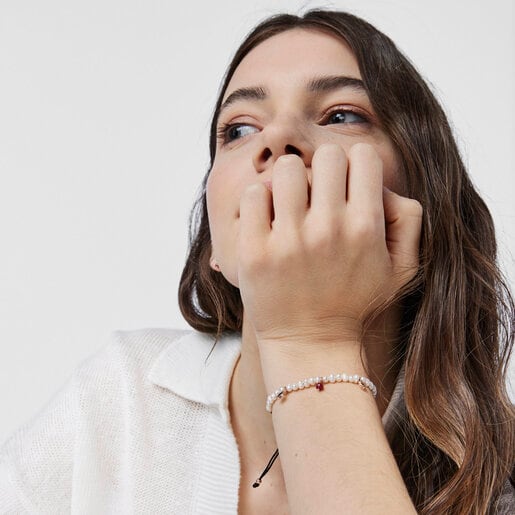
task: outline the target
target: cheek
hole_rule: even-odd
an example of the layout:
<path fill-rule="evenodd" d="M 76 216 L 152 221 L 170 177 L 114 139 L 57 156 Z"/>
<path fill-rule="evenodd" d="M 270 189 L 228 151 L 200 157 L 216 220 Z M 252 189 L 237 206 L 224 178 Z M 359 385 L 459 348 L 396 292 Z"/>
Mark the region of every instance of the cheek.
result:
<path fill-rule="evenodd" d="M 242 185 L 240 180 L 238 180 L 236 174 L 232 173 L 227 169 L 219 167 L 213 167 L 206 183 L 206 202 L 212 243 L 218 253 L 226 252 L 230 240 L 234 237 L 235 229 L 239 216 L 239 209 Z"/>
<path fill-rule="evenodd" d="M 223 193 L 221 186 L 222 182 L 218 180 L 216 174 L 212 170 L 208 178 L 206 185 L 206 201 L 209 224 L 212 244 L 214 248 L 218 247 L 218 243 L 220 236 L 223 236 L 223 232 L 221 229 L 223 225 L 224 214 L 222 209 L 224 204 L 221 194 Z"/>
<path fill-rule="evenodd" d="M 237 181 L 235 179 L 234 174 L 231 174 L 219 167 L 213 167 L 208 178 L 206 185 L 207 208 L 209 217 L 214 219 L 231 211 L 235 203 L 239 203 L 240 194 Z"/>
<path fill-rule="evenodd" d="M 213 167 L 206 183 L 206 199 L 213 255 L 216 259 L 223 275 L 228 282 L 238 288 L 237 268 L 235 262 L 237 227 L 239 207 L 239 195 L 235 186 L 229 179 L 228 175 L 222 169 Z"/>
<path fill-rule="evenodd" d="M 208 210 L 212 210 L 214 214 L 219 213 L 230 218 L 238 218 L 239 206 L 241 196 L 245 188 L 256 179 L 252 163 L 244 153 L 242 156 L 228 158 L 224 157 L 216 159 L 214 163 L 207 182 L 206 187 Z"/>
<path fill-rule="evenodd" d="M 213 173 L 213 170 L 211 170 L 208 177 L 206 184 L 206 200 L 208 212 L 209 216 L 213 203 L 216 198 L 216 188 L 217 190 L 216 182 L 216 178 Z"/>

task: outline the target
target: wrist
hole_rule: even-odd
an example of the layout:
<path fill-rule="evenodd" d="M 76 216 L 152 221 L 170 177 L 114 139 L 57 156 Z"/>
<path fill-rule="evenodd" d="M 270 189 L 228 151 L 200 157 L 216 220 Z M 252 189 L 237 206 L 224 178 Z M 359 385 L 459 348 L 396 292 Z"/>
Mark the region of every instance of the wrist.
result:
<path fill-rule="evenodd" d="M 333 375 L 344 373 L 351 375 L 357 374 L 361 376 L 366 376 L 366 357 L 358 340 L 351 341 L 311 342 L 287 340 L 280 343 L 273 341 L 258 341 L 264 381 L 268 391 L 275 390 L 278 386 L 301 380 L 307 377 Z"/>
<path fill-rule="evenodd" d="M 330 362 L 332 359 L 348 361 L 353 361 L 357 358 L 364 358 L 362 345 L 360 335 L 356 333 L 349 333 L 342 335 L 305 334 L 276 338 L 265 338 L 257 337 L 257 346 L 261 356 L 266 356 L 278 360 L 284 365 L 302 363 Z"/>
<path fill-rule="evenodd" d="M 309 353 L 323 345 L 330 347 L 336 345 L 354 346 L 360 342 L 363 329 L 362 325 L 357 319 L 346 319 L 334 322 L 328 321 L 303 325 L 297 324 L 291 328 L 256 330 L 256 337 L 258 345 L 269 346 L 280 345 L 286 348 L 293 346 L 298 348 L 305 347 Z"/>

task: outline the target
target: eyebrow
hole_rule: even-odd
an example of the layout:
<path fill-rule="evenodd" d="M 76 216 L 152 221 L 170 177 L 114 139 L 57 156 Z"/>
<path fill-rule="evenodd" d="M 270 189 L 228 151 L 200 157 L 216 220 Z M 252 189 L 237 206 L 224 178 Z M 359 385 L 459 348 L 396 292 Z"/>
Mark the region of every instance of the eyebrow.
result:
<path fill-rule="evenodd" d="M 313 78 L 309 81 L 306 88 L 309 93 L 326 93 L 344 88 L 349 88 L 361 93 L 366 94 L 366 89 L 362 80 L 347 76 L 325 76 Z M 245 87 L 237 89 L 229 95 L 220 108 L 218 116 L 229 106 L 239 101 L 246 100 L 256 100 L 260 101 L 268 99 L 268 90 L 263 86 L 256 86 L 252 87 Z"/>

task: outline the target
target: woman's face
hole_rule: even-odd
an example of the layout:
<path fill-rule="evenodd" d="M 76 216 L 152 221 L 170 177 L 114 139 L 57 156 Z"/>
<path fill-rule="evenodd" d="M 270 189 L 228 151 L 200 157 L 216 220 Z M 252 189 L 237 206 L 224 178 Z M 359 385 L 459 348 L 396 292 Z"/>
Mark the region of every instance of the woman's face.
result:
<path fill-rule="evenodd" d="M 252 183 L 271 181 L 273 166 L 279 156 L 293 152 L 303 159 L 310 184 L 311 178 L 311 162 L 314 152 L 322 143 L 338 143 L 347 152 L 353 144 L 364 142 L 373 146 L 383 162 L 384 185 L 400 194 L 404 191 L 397 158 L 391 141 L 379 126 L 367 95 L 359 83 L 361 78 L 357 62 L 349 47 L 337 38 L 318 31 L 302 29 L 292 29 L 269 38 L 253 49 L 242 61 L 231 78 L 224 96 L 218 122 L 218 138 L 215 158 L 207 184 L 207 203 L 212 245 L 212 256 L 229 282 L 238 288 L 237 247 L 240 197 L 245 188 Z"/>

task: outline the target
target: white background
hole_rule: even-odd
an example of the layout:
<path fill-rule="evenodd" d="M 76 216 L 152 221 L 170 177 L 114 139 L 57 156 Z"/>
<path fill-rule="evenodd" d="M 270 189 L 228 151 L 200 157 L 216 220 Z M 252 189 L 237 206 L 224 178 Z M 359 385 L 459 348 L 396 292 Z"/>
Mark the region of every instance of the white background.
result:
<path fill-rule="evenodd" d="M 187 218 L 208 163 L 208 124 L 222 75 L 241 38 L 262 18 L 284 9 L 294 13 L 305 7 L 337 7 L 362 16 L 392 37 L 428 80 L 451 118 L 457 139 L 474 180 L 495 216 L 505 272 L 514 280 L 515 228 L 514 192 L 515 38 L 514 7 L 512 0 L 476 1 L 343 0 L 323 3 L 273 0 L 247 3 L 237 0 L 200 2 L 85 0 L 81 2 L 66 0 L 0 0 L 0 442 L 22 423 L 35 415 L 71 374 L 78 363 L 103 346 L 112 330 L 148 327 L 187 327 L 178 310 L 177 288 L 187 249 Z"/>

